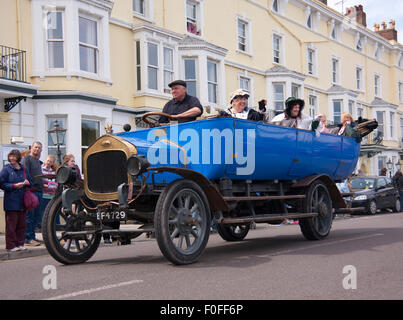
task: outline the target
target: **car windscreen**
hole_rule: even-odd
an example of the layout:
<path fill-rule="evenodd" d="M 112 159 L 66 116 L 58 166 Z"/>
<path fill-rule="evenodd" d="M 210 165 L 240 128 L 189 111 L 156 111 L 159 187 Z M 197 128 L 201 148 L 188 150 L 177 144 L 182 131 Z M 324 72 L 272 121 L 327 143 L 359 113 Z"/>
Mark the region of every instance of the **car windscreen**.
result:
<path fill-rule="evenodd" d="M 351 188 L 354 189 L 372 189 L 374 188 L 375 180 L 374 178 L 352 178 L 351 181 Z"/>

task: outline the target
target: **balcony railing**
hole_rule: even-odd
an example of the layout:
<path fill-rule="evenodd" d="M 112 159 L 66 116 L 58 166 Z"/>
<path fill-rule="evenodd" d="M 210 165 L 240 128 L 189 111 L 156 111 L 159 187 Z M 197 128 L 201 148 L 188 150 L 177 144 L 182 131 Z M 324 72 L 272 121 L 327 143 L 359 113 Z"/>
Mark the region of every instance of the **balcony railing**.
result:
<path fill-rule="evenodd" d="M 21 50 L 9 47 L 0 45 L 0 78 L 11 80 L 15 81 L 26 82 L 26 51 Z"/>

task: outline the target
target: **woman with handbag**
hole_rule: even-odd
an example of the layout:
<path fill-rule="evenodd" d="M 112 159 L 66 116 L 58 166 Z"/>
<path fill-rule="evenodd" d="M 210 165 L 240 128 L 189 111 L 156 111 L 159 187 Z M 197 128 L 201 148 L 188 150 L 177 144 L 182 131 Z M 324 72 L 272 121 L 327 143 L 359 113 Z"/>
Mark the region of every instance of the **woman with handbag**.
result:
<path fill-rule="evenodd" d="M 20 164 L 21 158 L 21 152 L 15 149 L 10 151 L 7 158 L 10 163 L 4 166 L 0 173 L 0 187 L 4 192 L 4 208 L 6 219 L 6 249 L 11 252 L 22 250 L 25 250 L 24 244 L 25 240 L 26 218 L 26 208 L 24 204 L 24 198 L 25 188 L 32 184 L 32 180 L 24 166 Z"/>

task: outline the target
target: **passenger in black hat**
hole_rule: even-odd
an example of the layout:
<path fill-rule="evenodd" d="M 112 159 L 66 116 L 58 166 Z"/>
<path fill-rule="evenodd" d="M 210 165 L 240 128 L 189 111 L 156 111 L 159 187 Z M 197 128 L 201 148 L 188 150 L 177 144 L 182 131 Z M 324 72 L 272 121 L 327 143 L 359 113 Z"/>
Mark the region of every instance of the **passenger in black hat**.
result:
<path fill-rule="evenodd" d="M 270 121 L 266 121 L 266 122 L 282 126 L 311 130 L 312 126 L 312 118 L 302 112 L 304 105 L 304 101 L 300 99 L 294 97 L 290 97 L 285 101 L 286 107 L 284 113 L 279 114 Z"/>
<path fill-rule="evenodd" d="M 162 111 L 172 116 L 174 120 L 180 123 L 191 121 L 194 121 L 199 116 L 203 113 L 203 108 L 199 100 L 195 97 L 191 96 L 187 94 L 187 89 L 186 82 L 182 80 L 176 80 L 168 84 L 171 89 L 173 99 L 166 103 Z M 169 118 L 161 116 L 158 123 L 165 123 L 169 122 Z"/>

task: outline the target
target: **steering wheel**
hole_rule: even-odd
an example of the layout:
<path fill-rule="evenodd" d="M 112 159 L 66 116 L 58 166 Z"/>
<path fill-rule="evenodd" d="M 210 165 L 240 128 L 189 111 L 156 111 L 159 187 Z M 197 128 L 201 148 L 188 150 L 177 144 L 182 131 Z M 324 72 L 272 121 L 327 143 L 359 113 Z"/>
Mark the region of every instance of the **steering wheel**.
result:
<path fill-rule="evenodd" d="M 160 116 L 164 116 L 168 118 L 170 120 L 174 120 L 174 118 L 172 118 L 172 116 L 166 113 L 160 112 L 147 112 L 149 113 L 145 113 L 142 117 L 142 120 L 152 128 L 155 127 L 161 126 L 161 124 L 160 124 L 154 119 L 151 120 L 151 117 L 149 120 L 149 117 L 157 115 Z"/>

